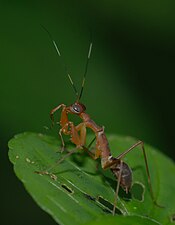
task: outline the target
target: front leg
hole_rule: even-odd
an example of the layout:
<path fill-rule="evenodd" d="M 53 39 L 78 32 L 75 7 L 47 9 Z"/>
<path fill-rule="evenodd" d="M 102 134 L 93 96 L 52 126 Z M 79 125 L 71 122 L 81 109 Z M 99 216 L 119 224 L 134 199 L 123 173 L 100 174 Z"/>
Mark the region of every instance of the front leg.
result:
<path fill-rule="evenodd" d="M 54 113 L 62 107 L 62 109 L 63 107 L 62 112 L 65 111 L 66 107 L 64 104 L 61 104 L 59 105 L 50 111 L 50 117 L 52 121 L 52 128 L 54 125 Z"/>
<path fill-rule="evenodd" d="M 88 153 L 89 156 L 94 160 L 95 160 L 99 157 L 95 157 L 97 156 L 90 151 L 89 150 L 89 149 L 84 146 L 82 146 L 83 150 Z"/>
<path fill-rule="evenodd" d="M 62 134 L 63 133 L 66 135 L 70 135 L 70 131 L 68 129 L 70 122 L 66 123 L 59 131 L 59 135 L 61 140 L 62 145 L 61 150 L 61 152 L 63 152 L 65 148 L 65 144 L 64 141 Z"/>
<path fill-rule="evenodd" d="M 69 123 L 70 127 L 70 133 L 71 139 L 70 137 L 71 142 L 75 144 L 77 148 L 82 148 L 83 145 L 84 147 L 86 140 L 86 128 L 85 123 L 80 123 L 80 124 L 76 126 L 71 122 Z M 80 134 L 78 133 L 80 130 Z"/>
<path fill-rule="evenodd" d="M 61 129 L 59 131 L 59 135 L 61 139 L 62 144 L 62 148 L 61 152 L 63 152 L 65 147 L 65 145 L 62 134 L 63 132 L 66 135 L 70 135 L 69 126 L 70 123 L 68 119 L 68 115 L 67 108 L 64 104 L 61 104 L 55 108 L 51 110 L 50 115 L 50 117 L 52 121 L 52 127 L 54 124 L 54 113 L 59 109 L 62 107 L 61 117 L 60 119 L 60 123 Z"/>

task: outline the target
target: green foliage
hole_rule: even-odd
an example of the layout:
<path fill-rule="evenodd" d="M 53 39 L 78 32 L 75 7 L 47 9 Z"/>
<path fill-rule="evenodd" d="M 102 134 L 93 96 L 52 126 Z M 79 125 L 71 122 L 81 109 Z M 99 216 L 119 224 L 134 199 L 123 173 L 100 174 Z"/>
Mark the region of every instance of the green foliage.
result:
<path fill-rule="evenodd" d="M 118 224 L 122 225 L 129 224 L 171 224 L 173 216 L 175 212 L 175 194 L 174 196 L 175 184 L 174 177 L 175 171 L 175 167 L 172 161 L 161 153 L 154 149 L 149 145 L 145 145 L 147 154 L 155 198 L 156 198 L 158 203 L 164 206 L 164 208 L 160 208 L 154 205 L 150 196 L 144 162 L 142 153 L 139 147 L 134 150 L 125 157 L 125 161 L 130 165 L 133 171 L 133 187 L 130 194 L 127 195 L 120 189 L 116 212 L 116 216 L 112 216 L 111 211 L 113 206 L 114 196 L 116 185 L 116 180 L 109 171 L 103 171 L 100 166 L 97 167 L 98 161 L 94 161 L 85 153 L 80 150 L 68 157 L 60 164 L 52 168 L 51 175 L 43 175 L 35 173 L 35 171 L 43 171 L 54 165 L 56 161 L 67 153 L 60 153 L 60 142 L 55 138 L 41 134 L 29 133 L 26 132 L 15 136 L 9 143 L 9 156 L 10 160 L 14 165 L 15 172 L 18 177 L 23 183 L 26 189 L 41 208 L 47 212 L 60 224 L 65 225 L 74 224 L 78 225 L 83 224 L 95 225 L 100 224 Z M 136 142 L 134 138 L 112 135 L 108 136 L 112 153 L 115 157 Z M 75 147 L 67 145 L 67 149 L 71 150 Z M 125 216 L 117 215 L 119 213 Z"/>

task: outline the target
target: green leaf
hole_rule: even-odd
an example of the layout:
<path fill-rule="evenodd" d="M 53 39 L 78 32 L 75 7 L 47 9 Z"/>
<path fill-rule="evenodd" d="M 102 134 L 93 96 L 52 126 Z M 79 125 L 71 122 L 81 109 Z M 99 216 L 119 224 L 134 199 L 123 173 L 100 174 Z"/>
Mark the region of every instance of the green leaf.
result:
<path fill-rule="evenodd" d="M 93 161 L 87 154 L 80 150 L 73 154 L 58 165 L 52 168 L 52 175 L 43 175 L 35 173 L 35 171 L 43 171 L 54 165 L 65 153 L 60 154 L 60 141 L 55 138 L 41 134 L 29 133 L 28 132 L 17 135 L 9 141 L 9 157 L 14 166 L 15 173 L 23 183 L 26 189 L 41 208 L 47 212 L 60 224 L 69 225 L 71 221 L 71 225 L 90 224 L 112 224 L 117 223 L 121 225 L 128 224 L 171 224 L 175 216 L 175 197 L 174 193 L 175 187 L 175 166 L 172 161 L 161 153 L 145 143 L 145 148 L 147 154 L 154 194 L 156 199 L 159 204 L 165 206 L 162 208 L 155 206 L 151 198 L 148 185 L 142 150 L 138 147 L 127 155 L 124 160 L 132 168 L 133 174 L 133 186 L 130 194 L 126 195 L 122 189 L 120 189 L 116 212 L 121 215 L 112 216 L 111 211 L 113 207 L 114 197 L 117 182 L 109 170 L 103 171 L 100 165 L 100 161 Z M 137 141 L 133 138 L 113 135 L 108 135 L 108 138 L 113 156 L 117 156 Z M 73 145 L 66 146 L 68 150 L 74 149 Z"/>
<path fill-rule="evenodd" d="M 107 216 L 104 216 L 101 218 L 86 224 L 87 225 L 102 225 L 113 224 L 126 225 L 130 224 L 139 225 L 155 225 L 160 223 L 157 223 L 157 222 L 150 219 L 146 217 L 130 216 L 125 217 L 123 216 L 117 216 L 119 217 L 115 216 L 116 217 L 109 216 L 111 217 Z"/>

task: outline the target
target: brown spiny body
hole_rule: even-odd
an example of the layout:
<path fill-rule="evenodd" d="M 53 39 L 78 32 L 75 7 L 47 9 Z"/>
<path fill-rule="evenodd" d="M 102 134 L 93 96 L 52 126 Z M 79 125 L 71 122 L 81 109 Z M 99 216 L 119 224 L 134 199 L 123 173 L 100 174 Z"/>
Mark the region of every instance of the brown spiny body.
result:
<path fill-rule="evenodd" d="M 70 139 L 72 143 L 73 143 L 78 147 L 76 148 L 81 148 L 85 150 L 93 159 L 101 158 L 101 165 L 103 169 L 105 169 L 110 168 L 113 173 L 117 179 L 119 178 L 121 163 L 121 159 L 119 158 L 112 157 L 110 150 L 108 141 L 104 131 L 104 127 L 102 127 L 98 125 L 91 119 L 89 115 L 85 113 L 86 108 L 82 103 L 76 102 L 75 103 L 69 106 L 64 106 L 66 105 L 62 104 L 53 109 L 50 114 L 52 120 L 53 122 L 53 113 L 61 107 L 62 107 L 61 119 L 60 122 L 61 128 L 59 134 L 60 134 L 63 146 L 64 148 L 64 142 L 62 136 L 62 132 L 66 135 L 70 135 Z M 132 174 L 131 170 L 127 164 L 123 162 L 120 181 L 120 186 L 128 193 L 132 183 Z M 87 128 L 91 129 L 94 133 L 96 137 L 95 154 L 94 154 L 88 150 L 85 146 L 86 138 L 86 128 Z M 78 115 L 82 120 L 82 122 L 76 126 L 71 122 L 69 121 L 68 116 L 69 113 Z"/>
<path fill-rule="evenodd" d="M 103 169 L 110 169 L 118 180 L 115 196 L 113 212 L 113 216 L 115 213 L 115 209 L 118 195 L 119 185 L 128 193 L 132 183 L 132 172 L 128 165 L 122 160 L 126 154 L 132 150 L 139 145 L 141 145 L 144 157 L 149 186 L 151 195 L 153 202 L 157 204 L 154 198 L 152 188 L 148 166 L 146 155 L 143 142 L 139 141 L 128 149 L 122 153 L 117 157 L 113 157 L 110 152 L 109 144 L 106 136 L 104 132 L 104 127 L 99 126 L 91 119 L 89 115 L 85 113 L 86 108 L 83 104 L 79 102 L 81 98 L 83 91 L 89 61 L 91 53 L 92 45 L 91 41 L 89 48 L 85 70 L 84 74 L 80 93 L 79 94 L 72 80 L 71 75 L 67 74 L 70 81 L 77 97 L 77 101 L 71 105 L 67 106 L 63 104 L 59 105 L 50 111 L 50 116 L 54 124 L 54 118 L 53 116 L 56 111 L 62 108 L 61 116 L 60 121 L 61 128 L 59 134 L 61 138 L 62 143 L 62 147 L 64 150 L 64 142 L 62 134 L 69 135 L 71 142 L 75 144 L 76 148 L 80 148 L 87 152 L 93 159 L 101 158 L 101 165 Z M 86 139 L 86 130 L 87 128 L 91 129 L 94 133 L 96 142 L 95 149 L 95 154 L 90 151 L 85 147 Z M 82 122 L 76 126 L 75 126 L 73 122 L 69 121 L 68 115 L 69 113 L 74 114 L 78 116 L 82 119 Z M 52 40 L 54 46 L 57 53 L 60 58 L 61 55 L 56 42 L 52 39 L 51 35 L 45 27 L 44 29 L 49 35 Z M 48 171 L 41 171 L 40 174 L 48 174 Z M 62 160 L 63 162 L 66 156 L 59 160 L 59 164 Z M 67 155 L 68 156 L 74 152 L 73 150 L 72 153 L 70 151 Z"/>

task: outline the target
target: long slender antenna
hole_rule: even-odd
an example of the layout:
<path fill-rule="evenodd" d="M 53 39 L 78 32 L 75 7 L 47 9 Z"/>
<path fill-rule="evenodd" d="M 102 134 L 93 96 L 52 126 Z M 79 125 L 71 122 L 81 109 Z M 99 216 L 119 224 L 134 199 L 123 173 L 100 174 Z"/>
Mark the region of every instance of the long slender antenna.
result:
<path fill-rule="evenodd" d="M 78 98 L 78 94 L 79 95 L 77 90 L 70 75 L 68 73 L 68 77 L 70 81 L 76 95 Z"/>
<path fill-rule="evenodd" d="M 80 93 L 77 100 L 78 101 L 81 99 L 84 87 L 86 77 L 87 73 L 88 66 L 91 54 L 92 48 L 92 44 L 93 46 L 92 41 L 89 46 L 89 49 L 86 63 L 85 70 L 82 82 L 81 89 Z"/>
<path fill-rule="evenodd" d="M 51 34 L 46 28 L 47 27 L 44 27 L 41 23 L 41 27 L 45 30 L 53 44 L 56 51 L 59 57 L 61 57 L 61 54 L 59 49 L 56 43 Z M 71 84 L 75 93 L 78 98 L 79 95 L 77 89 L 74 84 L 72 79 L 69 73 L 68 74 L 68 70 L 66 65 L 63 61 L 64 68 Z"/>

